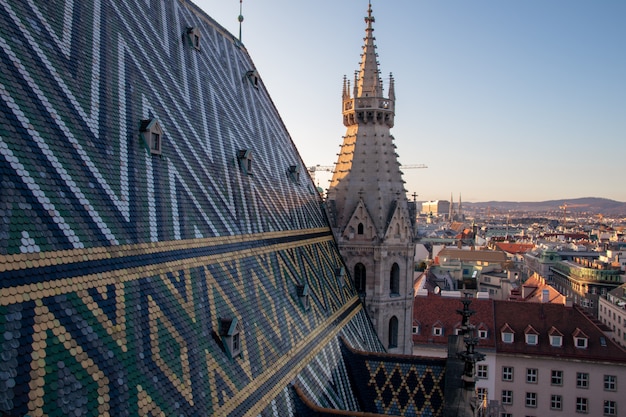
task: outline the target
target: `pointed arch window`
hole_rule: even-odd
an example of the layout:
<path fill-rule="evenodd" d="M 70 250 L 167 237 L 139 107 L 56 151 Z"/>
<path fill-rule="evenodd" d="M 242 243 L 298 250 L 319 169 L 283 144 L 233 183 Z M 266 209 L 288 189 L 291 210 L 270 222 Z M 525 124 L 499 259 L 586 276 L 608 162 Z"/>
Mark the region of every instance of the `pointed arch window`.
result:
<path fill-rule="evenodd" d="M 363 235 L 364 233 L 364 227 L 363 223 L 359 223 L 357 229 L 357 234 L 359 235 Z"/>
<path fill-rule="evenodd" d="M 393 295 L 399 295 L 400 291 L 400 269 L 397 263 L 393 263 L 390 273 L 390 294 Z"/>
<path fill-rule="evenodd" d="M 388 336 L 389 340 L 388 341 L 388 348 L 397 348 L 398 344 L 398 320 L 396 316 L 392 316 L 389 322 L 389 332 Z"/>
<path fill-rule="evenodd" d="M 358 293 L 365 293 L 366 289 L 366 270 L 365 266 L 361 263 L 357 263 L 354 268 L 354 274 L 355 286 Z"/>

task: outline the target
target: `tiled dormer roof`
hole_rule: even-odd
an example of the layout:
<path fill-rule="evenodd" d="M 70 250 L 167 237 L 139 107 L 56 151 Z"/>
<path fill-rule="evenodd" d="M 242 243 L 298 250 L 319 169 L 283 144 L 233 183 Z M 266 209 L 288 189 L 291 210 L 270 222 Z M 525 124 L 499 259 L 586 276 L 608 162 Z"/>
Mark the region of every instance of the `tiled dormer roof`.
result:
<path fill-rule="evenodd" d="M 589 337 L 584 331 L 577 327 L 572 334 L 572 337 L 577 338 L 584 338 L 588 339 Z"/>
<path fill-rule="evenodd" d="M 563 335 L 556 327 L 552 326 L 548 332 L 548 335 L 551 336 L 563 336 Z"/>
<path fill-rule="evenodd" d="M 534 328 L 532 325 L 528 325 L 524 331 L 524 334 L 532 334 L 537 335 L 539 334 Z"/>

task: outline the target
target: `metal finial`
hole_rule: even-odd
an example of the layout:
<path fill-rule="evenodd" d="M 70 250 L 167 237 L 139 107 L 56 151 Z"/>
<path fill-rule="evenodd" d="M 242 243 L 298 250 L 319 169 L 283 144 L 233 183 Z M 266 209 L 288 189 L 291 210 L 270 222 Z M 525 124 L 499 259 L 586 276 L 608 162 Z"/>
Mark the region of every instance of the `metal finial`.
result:
<path fill-rule="evenodd" d="M 242 12 L 242 1 L 244 0 L 240 0 L 240 13 L 238 17 L 239 25 L 239 42 L 242 42 L 242 23 L 244 19 Z"/>

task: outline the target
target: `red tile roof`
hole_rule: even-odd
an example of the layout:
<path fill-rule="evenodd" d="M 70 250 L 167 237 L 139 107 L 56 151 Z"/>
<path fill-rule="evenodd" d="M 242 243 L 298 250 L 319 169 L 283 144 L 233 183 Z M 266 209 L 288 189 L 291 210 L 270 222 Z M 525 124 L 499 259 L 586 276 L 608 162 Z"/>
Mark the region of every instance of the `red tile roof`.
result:
<path fill-rule="evenodd" d="M 417 296 L 414 300 L 414 324 L 419 323 L 420 329 L 419 335 L 413 334 L 413 343 L 447 346 L 447 336 L 455 334 L 456 329 L 460 327 L 462 316 L 456 311 L 464 309 L 460 298 L 451 298 L 429 293 L 429 296 Z M 493 314 L 492 300 L 480 299 L 472 299 L 469 309 L 477 312 L 470 317 L 470 323 L 482 330 L 487 330 L 487 338 L 479 340 L 478 348 L 495 348 L 494 330 L 493 325 L 494 321 Z M 433 335 L 433 327 L 443 326 L 443 333 L 440 337 Z"/>
<path fill-rule="evenodd" d="M 543 299 L 543 291 L 548 290 L 548 302 L 560 304 L 565 304 L 566 300 L 566 297 L 560 293 L 554 288 L 545 282 L 545 279 L 534 272 L 522 285 L 522 289 L 513 292 L 512 290 L 509 300 L 515 300 L 539 303 L 545 302 Z"/>
<path fill-rule="evenodd" d="M 552 356 L 567 357 L 590 360 L 606 360 L 626 363 L 626 352 L 604 335 L 600 328 L 595 324 L 581 311 L 576 307 L 567 307 L 562 305 L 549 303 L 529 303 L 513 301 L 494 301 L 494 308 L 495 328 L 501 329 L 507 324 L 515 334 L 514 343 L 503 343 L 500 334 L 495 335 L 496 349 L 498 353 L 525 354 L 544 356 Z M 529 325 L 538 333 L 538 345 L 527 345 L 524 337 L 525 331 Z M 576 348 L 574 344 L 574 336 L 580 337 L 585 334 L 588 338 L 588 346 L 584 349 Z M 562 347 L 554 347 L 550 345 L 549 334 L 563 335 Z"/>
<path fill-rule="evenodd" d="M 534 248 L 536 246 L 533 244 L 511 243 L 503 242 L 499 242 L 494 245 L 499 249 L 505 252 L 512 254 L 518 254 L 525 253 Z"/>
<path fill-rule="evenodd" d="M 469 320 L 478 329 L 486 329 L 488 337 L 480 340 L 477 349 L 496 349 L 497 353 L 502 353 L 573 358 L 584 360 L 601 360 L 613 362 L 626 363 L 626 351 L 607 338 L 598 325 L 591 320 L 577 307 L 567 307 L 561 304 L 473 299 L 470 308 L 476 312 Z M 419 324 L 420 328 L 419 334 L 413 334 L 414 345 L 447 346 L 447 336 L 454 334 L 461 322 L 461 316 L 457 310 L 462 310 L 463 306 L 460 298 L 444 297 L 430 293 L 428 296 L 417 296 L 414 300 L 414 325 Z M 574 344 L 574 337 L 586 337 L 588 341 L 587 348 L 577 348 Z M 538 342 L 535 346 L 526 344 L 525 333 L 538 334 Z M 554 347 L 550 345 L 550 335 L 562 335 L 562 347 Z M 504 343 L 501 336 L 502 330 L 514 334 L 514 343 Z M 433 327 L 443 327 L 443 333 L 440 337 L 433 335 Z"/>

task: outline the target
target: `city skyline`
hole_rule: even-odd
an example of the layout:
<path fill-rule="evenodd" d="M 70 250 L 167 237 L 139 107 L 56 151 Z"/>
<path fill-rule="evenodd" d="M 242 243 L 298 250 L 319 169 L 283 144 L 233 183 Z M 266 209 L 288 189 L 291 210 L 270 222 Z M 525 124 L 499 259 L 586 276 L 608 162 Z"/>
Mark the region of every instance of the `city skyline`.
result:
<path fill-rule="evenodd" d="M 392 131 L 402 165 L 425 164 L 428 168 L 403 171 L 408 195 L 418 194 L 418 200 L 450 199 L 468 201 L 532 201 L 600 197 L 626 202 L 626 188 L 620 183 L 626 174 L 626 82 L 626 55 L 622 53 L 626 29 L 621 23 L 626 13 L 626 3 L 615 1 L 596 3 L 558 0 L 547 3 L 536 1 L 512 4 L 487 1 L 473 3 L 456 1 L 446 2 L 372 1 L 381 74 L 387 95 L 389 73 L 393 73 L 396 90 L 396 124 Z M 320 1 L 299 3 L 283 0 L 243 1 L 242 38 L 306 166 L 334 164 L 345 130 L 341 116 L 341 91 L 344 74 L 350 81 L 358 68 L 363 41 L 368 0 L 345 2 Z M 239 35 L 239 1 L 201 0 L 197 4 L 235 36 Z M 318 184 L 326 189 L 330 174 L 317 172 Z"/>

